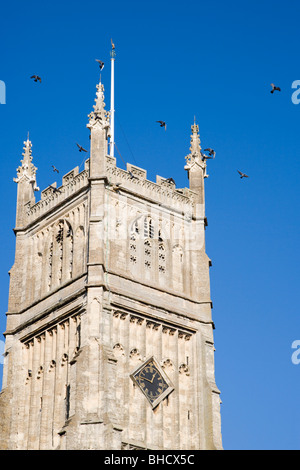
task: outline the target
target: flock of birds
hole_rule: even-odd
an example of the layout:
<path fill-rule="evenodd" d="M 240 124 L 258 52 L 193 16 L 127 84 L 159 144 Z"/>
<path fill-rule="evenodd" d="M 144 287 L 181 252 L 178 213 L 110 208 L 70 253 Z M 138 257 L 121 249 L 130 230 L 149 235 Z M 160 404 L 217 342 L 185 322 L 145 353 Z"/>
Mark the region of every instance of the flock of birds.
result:
<path fill-rule="evenodd" d="M 203 150 L 209 153 L 208 155 L 202 154 L 203 161 L 209 159 L 215 158 L 216 152 L 211 148 L 207 148 Z M 276 91 L 280 92 L 281 88 L 272 83 L 271 84 L 272 90 L 269 92 L 272 94 Z M 41 76 L 35 74 L 30 77 L 35 82 L 42 82 Z M 167 125 L 165 121 L 161 120 L 157 121 L 161 128 L 167 129 Z M 98 59 L 95 59 L 99 66 L 101 72 L 104 67 L 104 62 Z M 250 176 L 239 170 L 237 170 L 238 174 L 239 174 L 241 179 L 246 178 Z M 81 152 L 89 152 L 84 148 L 80 144 L 76 143 L 80 153 Z M 175 184 L 175 182 L 173 178 L 166 179 L 167 182 Z M 52 165 L 53 171 L 59 173 L 59 170 Z M 111 39 L 112 50 L 115 50 L 115 45 Z M 53 190 L 58 191 L 55 187 L 50 186 Z M 135 178 L 130 171 L 131 178 Z"/>
<path fill-rule="evenodd" d="M 207 148 L 203 150 L 209 153 L 207 154 L 209 155 L 202 154 L 202 159 L 203 161 L 209 159 L 215 158 L 216 152 L 211 148 Z M 280 92 L 281 90 L 281 88 L 272 83 L 271 84 L 272 90 L 269 92 L 272 94 L 276 91 Z M 249 175 L 239 170 L 237 170 L 238 174 L 239 174 L 241 179 L 245 178 L 249 178 Z M 160 124 L 160 127 L 163 127 L 166 131 L 166 122 L 164 121 L 158 120 L 160 121 L 155 121 Z M 175 183 L 173 179 L 171 178 L 167 180 L 167 181 L 171 180 Z"/>

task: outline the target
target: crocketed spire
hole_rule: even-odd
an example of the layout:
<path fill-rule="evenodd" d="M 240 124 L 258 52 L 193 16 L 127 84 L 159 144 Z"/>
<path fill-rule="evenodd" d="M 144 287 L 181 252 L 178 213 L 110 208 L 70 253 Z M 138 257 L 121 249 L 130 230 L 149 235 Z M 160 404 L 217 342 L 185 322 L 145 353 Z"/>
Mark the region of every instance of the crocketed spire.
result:
<path fill-rule="evenodd" d="M 26 180 L 30 183 L 32 183 L 33 189 L 34 191 L 38 191 L 39 189 L 36 184 L 36 173 L 37 167 L 34 166 L 32 162 L 32 144 L 28 136 L 27 140 L 24 142 L 23 153 L 22 152 L 23 158 L 21 161 L 21 165 L 17 169 L 17 178 L 14 178 L 14 182 L 19 183 L 22 179 Z"/>
<path fill-rule="evenodd" d="M 207 177 L 206 170 L 206 160 L 203 158 L 201 150 L 201 143 L 199 133 L 199 127 L 195 122 L 191 127 L 192 132 L 191 136 L 191 140 L 190 153 L 185 157 L 186 161 L 185 169 L 189 171 L 196 165 L 201 168 L 204 172 L 204 177 Z"/>
<path fill-rule="evenodd" d="M 89 122 L 87 126 L 89 128 L 93 127 L 96 123 L 100 123 L 102 128 L 108 129 L 110 125 L 109 119 L 110 115 L 109 111 L 105 111 L 104 92 L 104 87 L 100 80 L 99 84 L 96 85 L 97 90 L 96 94 L 95 105 L 93 106 L 94 110 L 89 115 Z"/>
<path fill-rule="evenodd" d="M 191 138 L 191 144 L 190 149 L 192 156 L 197 157 L 195 156 L 200 156 L 201 158 L 201 143 L 199 133 L 199 127 L 195 122 L 191 127 L 192 131 Z"/>

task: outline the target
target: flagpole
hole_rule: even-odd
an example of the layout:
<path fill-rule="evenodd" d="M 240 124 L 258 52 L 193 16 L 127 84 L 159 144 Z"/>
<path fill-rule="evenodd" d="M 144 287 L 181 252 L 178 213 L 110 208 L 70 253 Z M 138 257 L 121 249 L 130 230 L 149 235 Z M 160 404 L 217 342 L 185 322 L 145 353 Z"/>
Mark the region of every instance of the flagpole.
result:
<path fill-rule="evenodd" d="M 116 54 L 113 46 L 111 53 L 110 52 L 111 58 L 111 100 L 110 121 L 110 130 L 111 134 L 110 139 L 110 156 L 114 157 L 114 144 L 115 146 L 114 137 L 114 111 L 115 113 L 114 106 L 114 63 Z"/>

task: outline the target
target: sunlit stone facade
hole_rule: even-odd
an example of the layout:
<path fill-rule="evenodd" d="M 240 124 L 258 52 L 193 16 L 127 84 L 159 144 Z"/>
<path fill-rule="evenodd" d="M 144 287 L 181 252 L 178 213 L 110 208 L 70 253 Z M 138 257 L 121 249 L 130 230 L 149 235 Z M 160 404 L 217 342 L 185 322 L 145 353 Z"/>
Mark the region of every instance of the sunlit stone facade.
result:
<path fill-rule="evenodd" d="M 97 86 L 96 101 L 87 126 L 90 130 L 90 153 L 81 172 L 77 167 L 62 177 L 62 186 L 53 185 L 43 190 L 39 201 L 35 202 L 36 170 L 33 164 L 32 145 L 29 139 L 24 143 L 23 158 L 17 172 L 17 198 L 15 262 L 10 271 L 10 286 L 7 319 L 3 386 L 0 396 L 0 449 L 221 449 L 220 393 L 215 383 L 213 325 L 211 311 L 209 272 L 210 261 L 205 251 L 205 230 L 204 181 L 206 176 L 206 162 L 202 157 L 198 126 L 192 125 L 190 154 L 186 158 L 185 168 L 189 177 L 189 188 L 178 189 L 173 181 L 157 176 L 156 182 L 149 181 L 145 170 L 129 164 L 126 170 L 117 167 L 115 158 L 108 155 L 109 114 L 105 109 L 103 84 Z M 132 378 L 132 374 L 144 365 L 149 358 L 154 358 L 157 367 L 140 387 Z M 171 386 L 161 400 L 160 380 L 155 391 L 154 383 L 161 373 Z M 151 398 L 154 393 L 158 401 L 155 407 L 151 407 Z M 149 381 L 149 401 L 144 394 Z"/>

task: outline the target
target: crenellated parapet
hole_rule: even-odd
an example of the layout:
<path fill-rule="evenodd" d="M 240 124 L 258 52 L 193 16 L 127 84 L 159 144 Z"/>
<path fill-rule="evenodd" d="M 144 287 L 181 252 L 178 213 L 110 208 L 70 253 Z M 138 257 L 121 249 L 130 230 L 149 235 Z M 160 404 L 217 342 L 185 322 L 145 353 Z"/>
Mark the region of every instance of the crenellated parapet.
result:
<path fill-rule="evenodd" d="M 108 183 L 108 188 L 110 188 L 110 184 L 118 184 L 119 190 L 123 190 L 128 193 L 136 194 L 157 204 L 170 206 L 174 209 L 182 210 L 182 206 L 192 209 L 195 203 L 195 192 L 187 188 L 176 188 L 175 184 L 158 175 L 156 177 L 156 183 L 147 179 L 147 171 L 143 169 L 128 163 L 126 170 L 117 167 L 114 158 L 107 156 L 106 161 L 106 168 Z M 89 159 L 86 159 L 84 171 L 79 172 L 79 167 L 76 167 L 62 177 L 62 185 L 58 187 L 56 181 L 41 191 L 41 198 L 38 202 L 29 201 L 26 205 L 27 224 L 26 225 L 33 222 L 64 202 L 83 188 L 89 186 Z"/>
<path fill-rule="evenodd" d="M 41 192 L 41 200 L 33 204 L 30 200 L 26 205 L 27 222 L 28 224 L 43 216 L 48 212 L 61 204 L 69 198 L 74 195 L 85 187 L 88 187 L 89 167 L 89 158 L 85 163 L 85 167 L 83 171 L 79 173 L 79 168 L 77 167 L 66 174 L 62 177 L 62 185 L 57 188 L 57 184 L 56 182 L 49 186 Z"/>
<path fill-rule="evenodd" d="M 195 192 L 187 188 L 176 188 L 175 184 L 158 175 L 156 177 L 156 183 L 147 179 L 147 171 L 131 164 L 127 163 L 127 169 L 125 170 L 117 167 L 114 161 L 110 156 L 106 162 L 106 171 L 109 182 L 113 185 L 118 185 L 118 189 L 130 193 L 137 194 L 141 197 L 159 205 L 165 205 L 181 211 L 183 207 L 192 209 L 194 207 L 195 199 Z"/>

